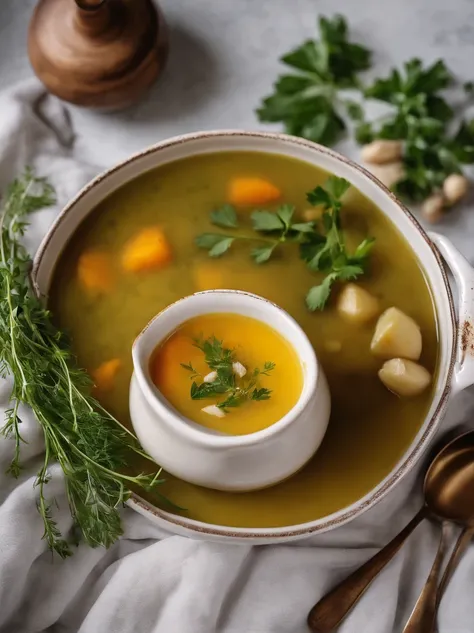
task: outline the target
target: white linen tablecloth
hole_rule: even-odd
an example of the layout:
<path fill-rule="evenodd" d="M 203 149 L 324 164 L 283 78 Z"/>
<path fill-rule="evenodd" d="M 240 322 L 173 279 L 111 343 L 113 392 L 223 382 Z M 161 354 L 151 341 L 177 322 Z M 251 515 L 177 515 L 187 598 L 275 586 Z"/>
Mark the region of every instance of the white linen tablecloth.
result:
<path fill-rule="evenodd" d="M 22 432 L 28 443 L 22 446 L 23 473 L 17 481 L 4 473 L 13 453 L 12 441 L 0 439 L 0 633 L 175 633 L 305 633 L 307 611 L 328 589 L 376 552 L 413 516 L 421 503 L 421 480 L 414 472 L 375 508 L 343 528 L 287 546 L 256 547 L 216 544 L 165 534 L 148 521 L 127 508 L 122 512 L 126 535 L 108 551 L 80 545 L 72 558 L 63 560 L 51 555 L 42 539 L 42 521 L 36 509 L 34 482 L 42 454 L 41 434 L 32 416 L 25 410 Z M 33 79 L 0 95 L 0 189 L 29 164 L 55 184 L 59 205 L 35 215 L 27 235 L 28 246 L 33 253 L 59 208 L 105 165 L 84 164 L 76 154 L 74 136 L 66 110 Z M 341 633 L 389 633 L 401 631 L 427 575 L 437 547 L 439 526 L 425 522 L 378 578 L 340 629 Z M 440 607 L 439 633 L 474 633 L 474 545 L 462 560 Z M 473 427 L 474 393 L 467 391 L 452 403 L 441 432 L 462 424 Z M 63 530 L 69 529 L 71 522 L 59 469 L 54 471 L 48 490 L 59 500 L 58 519 Z M 9 384 L 5 381 L 0 384 L 0 406 L 4 409 L 8 404 Z"/>

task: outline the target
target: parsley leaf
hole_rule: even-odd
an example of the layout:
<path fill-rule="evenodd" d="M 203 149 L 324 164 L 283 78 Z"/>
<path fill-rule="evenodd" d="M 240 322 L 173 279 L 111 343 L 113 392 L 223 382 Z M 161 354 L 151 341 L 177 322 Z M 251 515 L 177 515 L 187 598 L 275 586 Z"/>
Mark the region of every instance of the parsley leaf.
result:
<path fill-rule="evenodd" d="M 353 255 L 349 258 L 351 263 L 355 263 L 360 262 L 361 264 L 366 260 L 370 253 L 373 247 L 375 242 L 375 238 L 365 238 L 357 247 Z"/>
<path fill-rule="evenodd" d="M 261 401 L 270 399 L 272 391 L 266 388 L 261 388 L 259 389 L 254 389 L 252 393 L 251 398 L 252 400 Z"/>
<path fill-rule="evenodd" d="M 314 231 L 315 227 L 315 223 L 311 221 L 312 222 L 296 223 L 291 225 L 291 230 L 294 231 L 301 233 L 311 233 Z"/>
<path fill-rule="evenodd" d="M 220 207 L 211 213 L 210 217 L 211 219 L 211 223 L 217 226 L 228 228 L 238 228 L 238 220 L 236 211 L 234 207 L 229 204 L 225 204 Z"/>
<path fill-rule="evenodd" d="M 249 400 L 259 401 L 268 400 L 272 394 L 271 390 L 262 387 L 258 384 L 260 376 L 269 376 L 275 367 L 275 363 L 269 361 L 265 362 L 262 369 L 257 368 L 241 377 L 236 375 L 233 364 L 237 361 L 235 351 L 229 348 L 224 347 L 223 341 L 218 339 L 214 335 L 207 338 L 202 337 L 194 340 L 194 345 L 204 353 L 206 363 L 210 369 L 216 372 L 216 378 L 211 382 L 204 382 L 203 378 L 193 367 L 191 363 L 181 363 L 181 367 L 187 371 L 193 372 L 190 396 L 192 400 L 202 400 L 225 397 L 216 403 L 216 406 L 227 413 L 227 409 L 237 407 Z M 199 378 L 203 381 L 199 385 L 194 378 Z"/>
<path fill-rule="evenodd" d="M 228 251 L 235 239 L 234 237 L 227 236 L 219 234 L 205 233 L 196 238 L 195 242 L 198 247 L 209 250 L 209 255 L 212 257 L 219 257 Z"/>
<path fill-rule="evenodd" d="M 357 102 L 350 100 L 345 100 L 344 104 L 346 108 L 347 113 L 350 119 L 356 122 L 360 122 L 364 120 L 364 111 L 361 105 Z"/>
<path fill-rule="evenodd" d="M 322 205 L 326 209 L 332 209 L 338 212 L 342 205 L 341 199 L 344 194 L 350 187 L 350 183 L 343 178 L 340 178 L 336 176 L 330 176 L 326 181 L 324 187 L 318 186 L 313 190 L 307 194 L 307 199 L 310 204 L 314 206 Z"/>
<path fill-rule="evenodd" d="M 330 295 L 332 285 L 337 278 L 337 273 L 331 273 L 325 277 L 321 284 L 312 287 L 308 292 L 306 296 L 306 304 L 310 311 L 322 310 L 324 307 Z"/>
<path fill-rule="evenodd" d="M 358 86 L 358 73 L 369 68 L 371 53 L 364 47 L 349 41 L 347 24 L 343 16 L 337 15 L 331 19 L 320 17 L 319 22 L 320 39 L 307 41 L 281 58 L 282 62 L 301 74 L 281 75 L 274 85 L 274 93 L 265 99 L 257 112 L 260 121 L 284 123 L 286 132 L 307 138 L 325 145 L 333 145 L 345 129 L 345 124 L 338 111 L 337 97 L 339 89 Z M 350 112 L 355 112 L 353 107 Z"/>
<path fill-rule="evenodd" d="M 474 119 L 467 122 L 463 121 L 448 147 L 448 151 L 461 163 L 466 164 L 470 164 L 474 163 Z"/>
<path fill-rule="evenodd" d="M 278 214 L 270 211 L 264 210 L 260 210 L 252 212 L 251 217 L 252 223 L 254 230 L 263 232 L 270 231 L 276 231 L 284 229 L 284 225 Z"/>
<path fill-rule="evenodd" d="M 260 264 L 264 263 L 268 261 L 272 255 L 275 248 L 276 248 L 277 244 L 256 248 L 252 250 L 251 255 L 256 264 Z"/>
<path fill-rule="evenodd" d="M 323 217 L 323 222 L 326 233 L 325 237 L 318 236 L 316 239 L 312 236 L 300 245 L 300 255 L 306 262 L 310 270 L 326 272 L 326 276 L 320 284 L 311 288 L 307 295 L 306 300 L 307 305 L 310 310 L 318 310 L 323 309 L 329 297 L 333 283 L 337 280 L 344 281 L 355 279 L 364 273 L 364 266 L 375 241 L 371 238 L 367 238 L 361 242 L 353 255 L 347 253 L 340 225 L 340 212 L 342 205 L 342 198 L 351 184 L 344 179 L 332 176 L 327 179 L 324 187 L 319 186 L 307 194 L 308 201 L 315 206 L 323 206 L 325 210 Z"/>

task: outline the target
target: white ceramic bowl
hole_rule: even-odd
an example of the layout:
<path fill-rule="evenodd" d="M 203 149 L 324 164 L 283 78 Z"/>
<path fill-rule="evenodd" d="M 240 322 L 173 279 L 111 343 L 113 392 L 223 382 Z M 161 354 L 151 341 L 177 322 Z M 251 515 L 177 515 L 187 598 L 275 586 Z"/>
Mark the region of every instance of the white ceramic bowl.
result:
<path fill-rule="evenodd" d="M 133 426 L 143 448 L 168 472 L 186 481 L 210 488 L 232 491 L 252 490 L 270 486 L 289 477 L 305 465 L 318 449 L 326 431 L 330 412 L 330 399 L 327 381 L 308 338 L 293 318 L 270 301 L 252 294 L 233 290 L 214 290 L 195 294 L 174 303 L 155 317 L 137 338 L 132 349 L 134 368 L 130 394 L 130 410 Z M 298 402 L 283 418 L 269 427 L 251 434 L 235 436 L 222 434 L 206 428 L 185 418 L 168 403 L 151 381 L 149 372 L 150 358 L 157 345 L 186 321 L 194 317 L 210 313 L 235 313 L 265 322 L 289 342 L 299 356 L 303 375 L 303 388 Z"/>
<path fill-rule="evenodd" d="M 427 449 L 433 436 L 440 427 L 449 399 L 462 389 L 474 383 L 474 271 L 467 262 L 445 238 L 433 234 L 428 236 L 409 211 L 375 177 L 358 165 L 335 152 L 306 140 L 281 134 L 237 131 L 196 132 L 164 141 L 132 157 L 94 179 L 66 206 L 50 230 L 37 253 L 32 272 L 32 278 L 38 294 L 47 297 L 56 264 L 69 239 L 87 215 L 105 198 L 120 187 L 145 172 L 170 162 L 198 154 L 220 151 L 255 151 L 279 154 L 305 161 L 348 180 L 379 208 L 405 238 L 415 253 L 431 288 L 439 327 L 439 363 L 431 406 L 416 436 L 407 450 L 390 472 L 373 490 L 353 504 L 325 517 L 305 523 L 272 528 L 241 528 L 209 524 L 157 508 L 134 494 L 128 504 L 169 531 L 190 536 L 259 544 L 285 542 L 315 533 L 330 530 L 351 520 L 370 508 L 391 491 L 414 466 Z M 441 253 L 454 274 L 458 297 L 456 307 L 453 301 L 451 289 L 440 254 Z"/>

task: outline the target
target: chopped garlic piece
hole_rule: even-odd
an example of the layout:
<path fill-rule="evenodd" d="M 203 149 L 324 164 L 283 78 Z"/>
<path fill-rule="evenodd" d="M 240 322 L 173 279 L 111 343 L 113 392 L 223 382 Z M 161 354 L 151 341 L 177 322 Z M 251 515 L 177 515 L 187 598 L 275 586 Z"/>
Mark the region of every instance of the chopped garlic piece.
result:
<path fill-rule="evenodd" d="M 241 378 L 242 378 L 246 375 L 247 371 L 245 367 L 239 362 L 237 361 L 232 364 L 233 370 L 233 372 Z"/>
<path fill-rule="evenodd" d="M 208 414 L 219 418 L 223 418 L 225 416 L 225 412 L 216 405 L 210 405 L 200 409 L 204 412 Z"/>
<path fill-rule="evenodd" d="M 212 371 L 203 378 L 203 382 L 206 383 L 211 383 L 215 381 L 217 377 L 217 373 L 216 371 Z"/>

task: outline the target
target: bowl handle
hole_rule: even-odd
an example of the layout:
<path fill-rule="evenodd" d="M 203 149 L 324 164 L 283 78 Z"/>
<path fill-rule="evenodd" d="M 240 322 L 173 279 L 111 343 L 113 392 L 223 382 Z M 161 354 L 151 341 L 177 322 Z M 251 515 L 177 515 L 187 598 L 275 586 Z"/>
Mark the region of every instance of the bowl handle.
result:
<path fill-rule="evenodd" d="M 458 310 L 457 321 L 458 325 L 457 340 L 457 353 L 452 382 L 453 394 L 461 391 L 474 383 L 474 269 L 446 237 L 436 233 L 429 233 L 430 238 L 436 246 L 451 272 L 454 278 L 458 294 Z"/>

